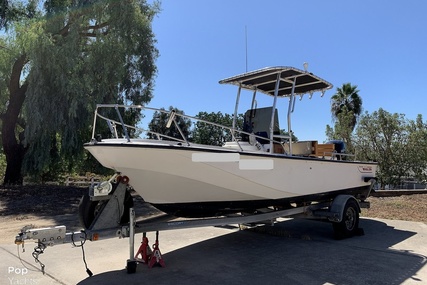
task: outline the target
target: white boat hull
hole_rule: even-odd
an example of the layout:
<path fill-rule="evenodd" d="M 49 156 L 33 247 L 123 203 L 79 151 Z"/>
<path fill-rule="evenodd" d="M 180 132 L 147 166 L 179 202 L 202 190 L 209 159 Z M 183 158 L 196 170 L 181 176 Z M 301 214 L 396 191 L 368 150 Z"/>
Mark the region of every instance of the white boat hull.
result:
<path fill-rule="evenodd" d="M 204 203 L 208 205 L 221 204 L 223 208 L 229 205 L 242 205 L 246 203 L 268 202 L 285 200 L 296 201 L 298 197 L 305 197 L 324 196 L 330 193 L 346 191 L 365 192 L 370 189 L 371 183 L 366 180 L 375 176 L 376 164 L 341 161 L 301 157 L 293 157 L 282 155 L 239 152 L 235 150 L 218 147 L 194 146 L 187 147 L 173 142 L 142 140 L 127 142 L 115 139 L 93 144 L 88 144 L 84 147 L 104 166 L 112 169 L 129 177 L 129 183 L 145 201 L 155 205 L 200 205 Z"/>

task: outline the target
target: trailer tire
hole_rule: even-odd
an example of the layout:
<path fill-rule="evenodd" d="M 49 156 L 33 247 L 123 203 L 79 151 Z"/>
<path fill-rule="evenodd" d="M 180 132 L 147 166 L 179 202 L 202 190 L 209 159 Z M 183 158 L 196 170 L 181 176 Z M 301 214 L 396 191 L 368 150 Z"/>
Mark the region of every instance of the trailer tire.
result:
<path fill-rule="evenodd" d="M 332 223 L 335 236 L 336 239 L 342 239 L 350 237 L 359 234 L 359 207 L 357 203 L 354 199 L 349 199 L 346 203 L 344 208 L 343 215 L 341 222 L 336 223 Z"/>
<path fill-rule="evenodd" d="M 81 226 L 85 229 L 89 229 L 98 213 L 100 212 L 107 202 L 109 200 L 95 201 L 91 201 L 88 193 L 85 193 L 82 197 L 79 204 L 79 221 Z M 123 213 L 121 213 L 120 224 L 127 224 L 130 220 L 130 214 L 129 210 L 134 206 L 133 199 L 129 191 L 126 191 L 124 200 L 124 204 Z"/>
<path fill-rule="evenodd" d="M 129 191 L 126 191 L 124 201 L 124 213 L 123 213 L 121 218 L 120 223 L 123 224 L 129 223 L 130 219 L 130 208 L 133 208 L 134 206 L 133 198 Z"/>
<path fill-rule="evenodd" d="M 91 225 L 94 220 L 99 209 L 102 205 L 101 205 L 100 201 L 91 201 L 88 193 L 85 193 L 82 197 L 79 203 L 79 219 L 80 225 L 85 228 L 83 229 L 88 229 Z"/>

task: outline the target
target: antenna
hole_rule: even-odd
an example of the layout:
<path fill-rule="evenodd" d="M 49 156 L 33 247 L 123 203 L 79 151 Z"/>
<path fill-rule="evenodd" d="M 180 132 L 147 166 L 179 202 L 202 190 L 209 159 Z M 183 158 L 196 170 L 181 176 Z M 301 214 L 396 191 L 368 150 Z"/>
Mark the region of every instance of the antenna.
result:
<path fill-rule="evenodd" d="M 248 55 L 247 40 L 247 27 L 245 24 L 245 46 L 246 62 L 246 72 L 248 72 Z"/>

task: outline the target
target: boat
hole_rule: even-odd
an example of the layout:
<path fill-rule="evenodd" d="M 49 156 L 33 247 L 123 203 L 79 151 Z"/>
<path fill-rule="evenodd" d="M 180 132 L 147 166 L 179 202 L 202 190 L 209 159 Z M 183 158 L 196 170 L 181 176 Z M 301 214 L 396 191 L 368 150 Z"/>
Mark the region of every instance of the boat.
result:
<path fill-rule="evenodd" d="M 112 169 L 126 179 L 132 187 L 147 203 L 168 214 L 180 217 L 212 217 L 237 213 L 255 213 L 265 208 L 284 209 L 332 200 L 339 195 L 346 194 L 363 201 L 369 196 L 378 163 L 372 162 L 354 161 L 350 154 L 340 152 L 344 148 L 335 143 L 323 144 L 313 141 L 296 142 L 292 138 L 292 117 L 297 99 L 310 98 L 318 93 L 323 97 L 326 91 L 332 88 L 332 84 L 310 72 L 292 67 L 280 66 L 263 68 L 221 80 L 219 84 L 232 84 L 238 88 L 234 111 L 233 126 L 225 126 L 175 112 L 138 105 L 99 104 L 95 111 L 92 140 L 83 146 L 105 167 Z M 171 137 L 161 133 L 152 133 L 155 140 L 144 137 L 132 137 L 138 126 L 128 125 L 124 121 L 121 109 L 144 111 L 149 110 L 164 113 L 168 116 L 167 127 L 175 125 L 181 134 L 180 138 Z M 230 135 L 231 139 L 220 146 L 198 144 L 185 137 L 177 122 L 179 117 L 195 120 L 223 129 Z M 243 126 L 239 126 L 237 120 L 241 94 L 246 90 L 252 95 L 252 103 L 245 113 Z M 288 134 L 280 134 L 277 105 L 282 98 L 287 99 L 287 124 Z M 96 127 L 101 120 L 105 120 L 113 135 L 107 139 L 97 136 Z M 270 107 L 257 108 L 256 99 L 259 94 L 272 97 L 272 103 Z M 109 118 L 101 112 L 106 109 L 115 109 L 117 118 Z"/>
<path fill-rule="evenodd" d="M 333 85 L 309 72 L 305 64 L 304 70 L 291 67 L 268 67 L 221 80 L 219 84 L 232 84 L 238 87 L 233 119 L 231 127 L 185 115 L 174 110 L 169 111 L 138 105 L 98 104 L 95 111 L 91 141 L 83 145 L 102 165 L 116 172 L 108 181 L 93 182 L 79 202 L 79 221 L 84 229 L 76 232 L 67 232 L 64 225 L 45 228 L 24 227 L 15 238 L 15 244 L 24 246 L 25 240 L 36 240 L 33 256 L 44 272 L 44 264 L 40 262 L 39 255 L 49 246 L 65 243 L 71 243 L 82 248 L 87 240 L 96 241 L 110 237 L 129 238 L 129 258 L 126 267 L 128 273 L 136 273 L 137 263 L 165 266 L 159 248 L 159 231 L 210 226 L 239 225 L 240 229 L 265 225 L 274 225 L 281 217 L 298 217 L 332 222 L 335 239 L 340 239 L 363 235 L 364 231 L 359 226 L 359 215 L 361 208 L 368 207 L 370 202 L 365 201 L 374 185 L 377 163 L 357 161 L 345 151 L 345 144 L 341 141 L 332 141 L 322 144 L 315 141 L 294 141 L 292 129 L 292 116 L 297 98 L 302 99 L 306 94 L 310 99 L 317 91 L 323 96 Z M 194 120 L 221 130 L 229 139 L 219 146 L 196 143 L 186 136 L 179 124 L 181 118 Z M 146 111 L 160 112 L 166 119 L 166 128 L 175 127 L 177 136 L 143 129 L 143 124 L 132 125 L 125 123 L 124 118 L 135 112 L 146 115 Z M 279 125 L 277 103 L 280 98 L 288 98 L 287 133 L 281 132 Z M 244 114 L 242 124 L 237 120 L 241 94 L 248 89 L 252 95 L 251 107 Z M 273 98 L 271 106 L 258 108 L 256 98 L 259 93 Z M 156 231 L 156 240 L 151 251 L 146 233 Z M 142 233 L 142 242 L 136 254 L 134 250 L 136 233 Z M 144 199 L 145 203 L 134 203 L 133 190 Z M 83 250 L 83 259 L 90 277 L 93 273 L 88 269 Z M 164 213 L 153 211 L 153 206 Z M 136 209 L 140 211 L 136 220 Z M 106 137 L 108 128 L 111 134 Z"/>

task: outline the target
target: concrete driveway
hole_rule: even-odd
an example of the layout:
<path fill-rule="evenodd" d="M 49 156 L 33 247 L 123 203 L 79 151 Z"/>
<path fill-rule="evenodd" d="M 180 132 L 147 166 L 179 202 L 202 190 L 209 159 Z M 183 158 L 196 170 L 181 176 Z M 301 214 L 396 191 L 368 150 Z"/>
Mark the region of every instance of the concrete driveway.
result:
<path fill-rule="evenodd" d="M 26 253 L 20 253 L 21 261 L 18 257 L 17 248 L 14 244 L 0 245 L 0 284 L 140 284 L 144 283 L 161 284 L 310 284 L 318 285 L 333 284 L 427 284 L 427 225 L 423 223 L 369 219 L 361 219 L 360 224 L 366 235 L 338 241 L 333 239 L 332 226 L 326 223 L 304 220 L 289 220 L 277 224 L 271 233 L 263 233 L 248 231 L 240 231 L 235 227 L 211 227 L 160 232 L 160 247 L 166 264 L 165 268 L 155 267 L 150 269 L 144 264 L 139 264 L 135 274 L 127 274 L 125 267 L 129 254 L 128 239 L 112 239 L 95 242 L 87 242 L 84 247 L 88 266 L 94 274 L 91 278 L 87 277 L 82 259 L 82 248 L 74 248 L 67 244 L 47 248 L 40 258 L 46 267 L 44 276 L 39 270 L 39 264 L 35 263 L 31 255 L 35 243 L 25 243 Z M 155 233 L 147 233 L 151 244 L 154 242 Z M 142 235 L 136 235 L 136 252 Z"/>

